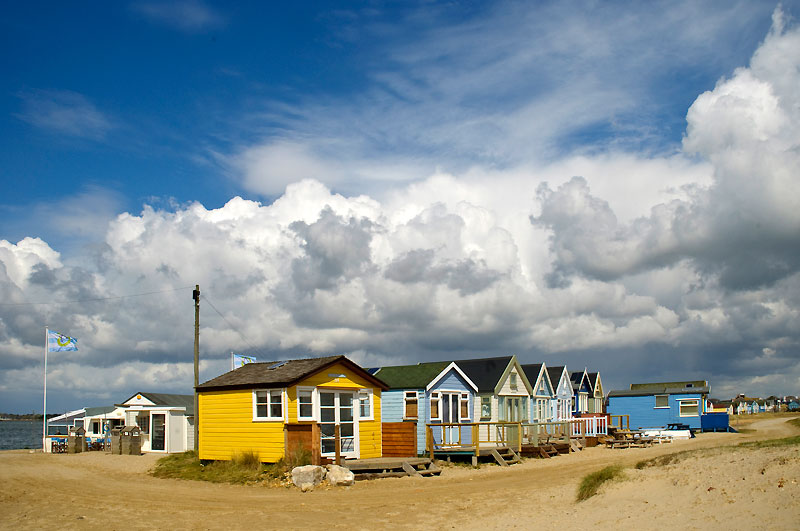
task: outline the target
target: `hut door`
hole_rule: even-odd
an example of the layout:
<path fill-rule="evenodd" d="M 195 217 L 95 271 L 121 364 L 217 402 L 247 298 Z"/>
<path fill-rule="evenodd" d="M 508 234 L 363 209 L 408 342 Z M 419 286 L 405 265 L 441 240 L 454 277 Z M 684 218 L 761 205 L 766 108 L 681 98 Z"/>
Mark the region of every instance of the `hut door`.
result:
<path fill-rule="evenodd" d="M 517 397 L 505 397 L 506 409 L 506 420 L 510 422 L 518 422 L 522 420 L 522 414 L 521 399 Z M 514 444 L 518 438 L 519 431 L 517 426 L 508 426 L 506 429 L 505 439 L 507 443 Z"/>
<path fill-rule="evenodd" d="M 158 450 L 165 450 L 165 434 L 166 430 L 165 421 L 165 414 L 152 414 L 152 429 L 151 450 L 157 451 Z"/>
<path fill-rule="evenodd" d="M 443 443 L 448 444 L 459 443 L 459 427 L 455 425 L 446 425 L 449 423 L 458 424 L 459 420 L 459 403 L 460 393 L 448 393 L 442 393 L 442 421 L 445 426 L 443 426 Z"/>
<path fill-rule="evenodd" d="M 320 418 L 321 452 L 323 456 L 330 457 L 335 455 L 335 426 L 339 424 L 340 434 L 340 452 L 343 457 L 359 457 L 356 448 L 357 426 L 354 420 L 354 409 L 355 401 L 353 392 L 345 391 L 320 391 Z"/>

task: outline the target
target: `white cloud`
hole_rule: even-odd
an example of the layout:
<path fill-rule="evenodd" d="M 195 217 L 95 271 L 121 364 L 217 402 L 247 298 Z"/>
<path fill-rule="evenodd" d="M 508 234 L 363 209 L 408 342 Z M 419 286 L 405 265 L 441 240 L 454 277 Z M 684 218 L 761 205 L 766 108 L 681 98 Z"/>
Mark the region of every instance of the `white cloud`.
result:
<path fill-rule="evenodd" d="M 95 105 L 82 95 L 75 92 L 63 90 L 33 90 L 18 94 L 23 103 L 21 112 L 15 116 L 37 127 L 65 135 L 96 140 L 102 140 L 114 125 L 107 115 L 97 109 Z"/>
<path fill-rule="evenodd" d="M 136 2 L 131 5 L 132 9 L 140 13 L 153 21 L 169 25 L 186 32 L 198 32 L 217 28 L 225 24 L 225 18 L 218 12 L 200 0 L 174 0 L 176 1 Z"/>

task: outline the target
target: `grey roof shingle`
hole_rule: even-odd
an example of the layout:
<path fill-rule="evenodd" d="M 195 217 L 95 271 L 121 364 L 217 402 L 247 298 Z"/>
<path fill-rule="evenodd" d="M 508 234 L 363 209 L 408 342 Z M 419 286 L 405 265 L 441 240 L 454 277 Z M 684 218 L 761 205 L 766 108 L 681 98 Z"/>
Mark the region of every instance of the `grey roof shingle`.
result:
<path fill-rule="evenodd" d="M 689 388 L 683 387 L 677 387 L 673 388 L 667 387 L 650 387 L 642 389 L 624 390 L 613 390 L 608 393 L 608 397 L 615 396 L 649 396 L 659 394 L 667 394 L 671 395 L 686 394 L 708 394 L 710 391 L 710 387 L 706 386 L 702 387 L 693 387 Z"/>
<path fill-rule="evenodd" d="M 560 382 L 561 377 L 565 367 L 563 366 L 554 366 L 548 367 L 546 369 L 547 372 L 554 390 L 556 391 Z"/>
<path fill-rule="evenodd" d="M 137 395 L 141 395 L 157 406 L 172 407 L 184 407 L 188 415 L 193 415 L 194 411 L 194 395 L 171 394 L 163 393 L 140 392 L 133 395 L 122 403 L 125 403 Z"/>
<path fill-rule="evenodd" d="M 294 384 L 306 377 L 337 363 L 342 363 L 361 373 L 361 376 L 383 389 L 387 388 L 386 384 L 378 377 L 374 376 L 342 355 L 326 357 L 281 361 L 249 363 L 229 372 L 212 379 L 197 386 L 197 391 L 203 391 L 225 389 L 238 389 L 258 387 L 278 387 Z"/>
<path fill-rule="evenodd" d="M 423 389 L 451 363 L 446 362 L 433 362 L 421 363 L 414 365 L 382 367 L 374 374 L 387 384 L 390 389 Z"/>
<path fill-rule="evenodd" d="M 505 370 L 514 356 L 503 356 L 490 358 L 463 360 L 459 360 L 455 362 L 475 385 L 480 393 L 493 392 Z"/>

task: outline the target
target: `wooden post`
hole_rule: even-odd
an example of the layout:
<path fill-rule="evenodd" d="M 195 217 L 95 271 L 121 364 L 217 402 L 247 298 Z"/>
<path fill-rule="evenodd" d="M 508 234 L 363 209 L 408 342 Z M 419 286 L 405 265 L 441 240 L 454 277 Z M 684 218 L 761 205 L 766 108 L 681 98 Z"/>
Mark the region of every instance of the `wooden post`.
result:
<path fill-rule="evenodd" d="M 521 451 L 522 441 L 522 423 L 518 421 L 517 438 L 517 452 Z"/>
<path fill-rule="evenodd" d="M 199 382 L 199 306 L 200 292 L 199 285 L 196 285 L 193 295 L 195 310 L 194 339 L 194 450 L 199 451 L 199 407 L 197 389 Z"/>
<path fill-rule="evenodd" d="M 337 423 L 334 427 L 335 451 L 335 464 L 339 467 L 341 463 L 340 432 L 340 425 Z"/>
<path fill-rule="evenodd" d="M 321 437 L 319 424 L 315 423 L 312 426 L 312 464 L 317 465 L 317 466 L 321 465 Z"/>

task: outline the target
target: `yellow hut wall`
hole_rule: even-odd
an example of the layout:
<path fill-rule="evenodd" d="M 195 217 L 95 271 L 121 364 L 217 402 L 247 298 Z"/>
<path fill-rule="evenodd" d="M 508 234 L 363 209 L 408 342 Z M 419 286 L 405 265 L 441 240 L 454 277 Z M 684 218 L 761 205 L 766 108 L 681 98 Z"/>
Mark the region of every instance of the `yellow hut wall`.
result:
<path fill-rule="evenodd" d="M 253 405 L 252 390 L 242 390 L 203 392 L 198 395 L 199 417 L 199 458 L 213 460 L 230 460 L 236 452 L 251 451 L 257 453 L 261 462 L 276 462 L 284 456 L 284 423 L 280 421 L 253 421 Z"/>
<path fill-rule="evenodd" d="M 230 460 L 235 453 L 246 451 L 254 451 L 262 462 L 276 462 L 285 456 L 284 421 L 253 421 L 253 401 L 251 389 L 241 390 L 201 392 L 198 397 L 199 415 L 199 458 L 211 460 Z M 373 389 L 373 420 L 359 421 L 359 445 L 361 458 L 382 457 L 381 422 L 381 390 L 373 388 L 372 384 L 344 365 L 337 364 L 311 376 L 286 390 L 287 397 L 286 420 L 291 424 L 298 424 L 297 386 L 350 390 Z"/>

